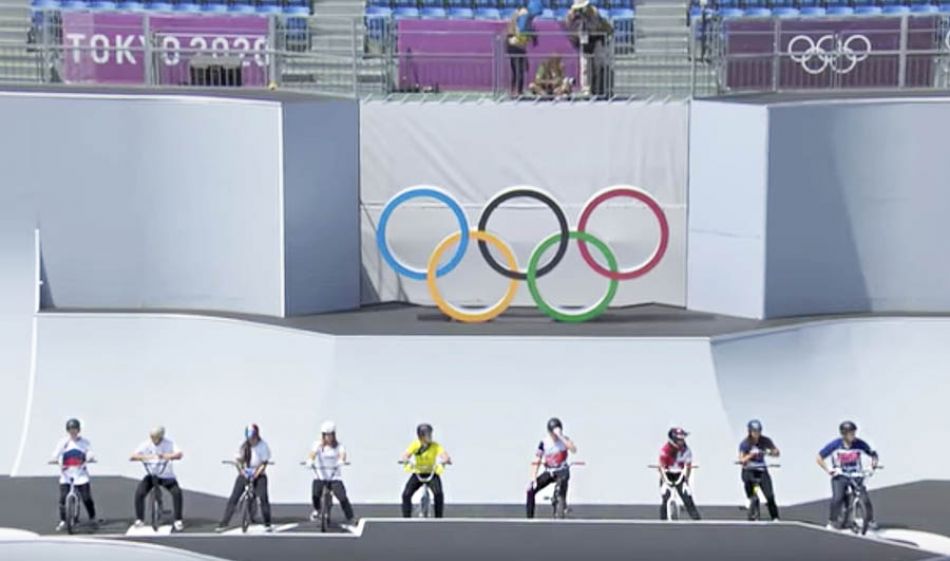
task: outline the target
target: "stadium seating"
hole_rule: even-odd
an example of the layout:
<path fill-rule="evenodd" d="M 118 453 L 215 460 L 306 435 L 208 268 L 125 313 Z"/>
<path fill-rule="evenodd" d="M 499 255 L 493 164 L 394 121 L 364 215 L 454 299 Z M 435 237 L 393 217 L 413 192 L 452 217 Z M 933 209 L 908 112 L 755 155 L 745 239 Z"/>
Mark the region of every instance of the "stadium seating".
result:
<path fill-rule="evenodd" d="M 885 14 L 889 15 L 914 14 L 929 14 L 950 13 L 950 0 L 708 0 L 704 9 L 697 0 L 692 0 L 689 9 L 689 16 L 691 20 L 701 17 L 704 12 L 709 15 L 716 15 L 726 18 L 749 17 L 770 17 L 827 16 L 872 15 Z"/>

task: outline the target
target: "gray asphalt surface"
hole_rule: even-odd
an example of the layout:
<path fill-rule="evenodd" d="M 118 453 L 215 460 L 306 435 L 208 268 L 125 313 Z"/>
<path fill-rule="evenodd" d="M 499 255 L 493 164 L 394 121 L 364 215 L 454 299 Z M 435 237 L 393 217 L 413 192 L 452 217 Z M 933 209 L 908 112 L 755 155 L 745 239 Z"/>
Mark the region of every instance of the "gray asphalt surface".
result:
<path fill-rule="evenodd" d="M 933 555 L 895 545 L 852 537 L 789 520 L 823 523 L 827 507 L 825 501 L 783 507 L 783 523 L 751 524 L 741 521 L 745 514 L 734 506 L 700 506 L 705 520 L 699 523 L 658 523 L 656 505 L 573 505 L 571 521 L 554 523 L 545 519 L 549 509 L 539 506 L 539 520 L 523 522 L 523 505 L 447 505 L 447 516 L 466 520 L 423 521 L 377 520 L 398 517 L 397 505 L 356 505 L 358 515 L 369 520 L 359 538 L 337 527 L 333 537 L 320 535 L 315 525 L 306 521 L 308 505 L 274 505 L 275 524 L 298 523 L 297 527 L 276 535 L 216 535 L 211 532 L 225 505 L 222 498 L 186 490 L 186 533 L 159 537 L 122 537 L 132 521 L 132 496 L 136 481 L 117 477 L 99 477 L 93 483 L 93 493 L 104 522 L 94 534 L 86 527 L 84 534 L 158 543 L 236 561 L 265 559 L 347 561 L 456 560 L 501 558 L 554 559 L 643 559 L 804 560 L 833 559 L 867 561 L 933 559 Z M 905 527 L 950 534 L 946 505 L 950 495 L 950 482 L 922 482 L 872 491 L 882 527 Z M 0 527 L 20 528 L 50 534 L 56 521 L 56 478 L 0 478 Z"/>

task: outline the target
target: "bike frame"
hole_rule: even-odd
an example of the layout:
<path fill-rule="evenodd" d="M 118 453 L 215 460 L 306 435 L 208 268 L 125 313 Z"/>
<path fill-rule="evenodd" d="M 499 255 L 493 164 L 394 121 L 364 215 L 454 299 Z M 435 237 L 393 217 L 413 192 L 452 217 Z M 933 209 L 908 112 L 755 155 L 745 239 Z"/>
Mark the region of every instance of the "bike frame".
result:
<path fill-rule="evenodd" d="M 667 470 L 658 465 L 648 465 L 648 469 L 659 470 L 661 479 L 661 498 L 669 490 L 669 497 L 666 501 L 667 511 L 667 520 L 679 520 L 679 513 L 686 507 L 682 499 L 676 489 L 676 487 L 682 484 L 683 492 L 691 492 L 689 481 L 686 477 L 687 470 L 682 470 L 674 483 L 667 476 Z M 694 465 L 689 468 L 690 472 L 699 467 Z M 675 511 L 675 517 L 671 514 Z"/>
<path fill-rule="evenodd" d="M 555 519 L 565 519 L 568 511 L 566 496 L 564 505 L 560 504 L 564 479 L 555 477 L 555 482 L 554 491 L 552 495 L 549 499 L 552 505 L 552 517 Z M 578 466 L 585 466 L 586 462 L 580 461 L 567 463 L 567 470 L 569 474 L 570 468 Z M 544 473 L 554 473 L 555 470 L 550 469 L 544 465 Z"/>
<path fill-rule="evenodd" d="M 430 473 L 421 473 L 413 472 L 413 476 L 422 484 L 423 489 L 423 494 L 420 500 L 419 511 L 418 516 L 422 518 L 429 518 L 433 517 L 432 509 L 433 501 L 430 485 L 431 482 L 437 474 L 438 468 L 436 466 Z M 414 465 L 412 462 L 400 461 L 399 465 Z M 437 462 L 437 465 L 446 466 L 448 463 Z"/>
<path fill-rule="evenodd" d="M 334 467 L 327 477 L 325 471 L 330 468 L 321 465 L 317 465 L 313 462 L 301 462 L 301 465 L 309 467 L 314 473 L 320 476 L 320 479 L 326 483 L 323 487 L 320 499 L 320 511 L 321 531 L 326 532 L 330 524 L 330 512 L 333 502 L 333 495 L 329 483 L 335 479 L 339 474 L 343 465 L 350 465 L 349 462 L 343 462 Z"/>
<path fill-rule="evenodd" d="M 836 476 L 844 477 L 847 481 L 846 495 L 844 509 L 841 515 L 843 528 L 849 528 L 855 533 L 863 535 L 867 530 L 870 521 L 865 518 L 859 522 L 854 519 L 855 506 L 860 502 L 865 508 L 865 517 L 867 516 L 866 507 L 866 503 L 868 495 L 865 481 L 873 476 L 877 469 L 882 469 L 882 465 L 872 468 L 868 468 L 853 472 L 839 472 Z"/>
<path fill-rule="evenodd" d="M 239 475 L 245 476 L 245 484 L 243 492 L 238 500 L 238 504 L 242 513 L 242 532 L 246 533 L 250 525 L 253 514 L 253 509 L 257 501 L 257 497 L 254 488 L 254 481 L 253 476 L 257 468 L 244 467 L 241 463 L 231 460 L 225 460 L 221 463 L 234 466 Z M 264 465 L 273 465 L 273 462 L 265 462 Z"/>
<path fill-rule="evenodd" d="M 88 460 L 77 466 L 63 466 L 61 459 L 57 461 L 49 461 L 50 464 L 58 465 L 62 474 L 67 478 L 69 487 L 64 503 L 67 533 L 72 535 L 78 525 L 80 516 L 80 498 L 76 489 L 75 477 L 68 473 L 70 470 L 79 471 L 83 469 L 90 463 L 95 463 L 95 460 Z"/>
<path fill-rule="evenodd" d="M 755 521 L 759 520 L 761 516 L 761 506 L 763 503 L 767 503 L 767 498 L 761 489 L 760 480 L 756 480 L 753 485 L 754 494 L 751 498 L 747 497 L 746 511 L 747 509 L 750 514 L 750 520 Z M 772 464 L 766 462 L 766 468 L 779 468 L 782 466 L 776 463 Z M 738 461 L 734 464 L 741 466 L 743 470 L 746 469 L 744 464 Z"/>

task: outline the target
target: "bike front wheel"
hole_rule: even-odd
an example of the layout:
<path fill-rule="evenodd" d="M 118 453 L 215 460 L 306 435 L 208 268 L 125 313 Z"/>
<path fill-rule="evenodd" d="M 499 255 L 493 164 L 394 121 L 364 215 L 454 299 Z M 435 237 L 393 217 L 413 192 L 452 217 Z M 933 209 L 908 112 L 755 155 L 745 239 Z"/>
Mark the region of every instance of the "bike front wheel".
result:
<path fill-rule="evenodd" d="M 674 500 L 669 502 L 668 509 L 668 519 L 672 521 L 678 521 L 680 518 L 680 507 L 677 501 Z"/>
<path fill-rule="evenodd" d="M 419 516 L 423 518 L 430 518 L 431 514 L 430 510 L 431 508 L 431 499 L 427 490 L 423 495 L 421 499 L 420 504 Z"/>
<path fill-rule="evenodd" d="M 241 527 L 243 533 L 247 533 L 252 521 L 252 501 L 248 500 L 244 500 L 242 506 L 242 518 Z"/>
<path fill-rule="evenodd" d="M 851 511 L 851 522 L 850 526 L 852 531 L 856 534 L 863 535 L 867 533 L 869 522 L 866 505 L 860 497 L 853 500 Z"/>
<path fill-rule="evenodd" d="M 330 524 L 330 510 L 332 506 L 332 497 L 329 491 L 324 491 L 322 498 L 321 505 L 320 519 L 321 523 L 321 532 L 327 532 Z"/>
<path fill-rule="evenodd" d="M 160 494 L 157 488 L 153 492 L 151 504 L 151 515 L 150 520 L 153 531 L 158 532 L 161 524 L 161 518 L 163 507 Z"/>
<path fill-rule="evenodd" d="M 80 513 L 79 512 L 79 501 L 77 495 L 71 494 L 67 496 L 65 505 L 66 515 L 66 527 L 67 533 L 71 535 L 74 534 L 78 526 Z"/>

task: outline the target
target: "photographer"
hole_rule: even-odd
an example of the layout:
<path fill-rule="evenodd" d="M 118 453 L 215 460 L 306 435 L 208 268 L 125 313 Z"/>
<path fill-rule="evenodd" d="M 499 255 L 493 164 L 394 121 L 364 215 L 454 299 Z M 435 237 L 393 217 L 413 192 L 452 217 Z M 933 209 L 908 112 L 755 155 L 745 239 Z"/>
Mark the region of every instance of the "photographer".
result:
<path fill-rule="evenodd" d="M 571 33 L 570 42 L 577 48 L 581 50 L 588 63 L 588 74 L 591 93 L 596 96 L 608 97 L 611 84 L 609 62 L 610 57 L 608 41 L 613 32 L 613 28 L 609 21 L 600 14 L 596 7 L 590 4 L 588 0 L 575 0 L 566 17 L 566 26 Z"/>

